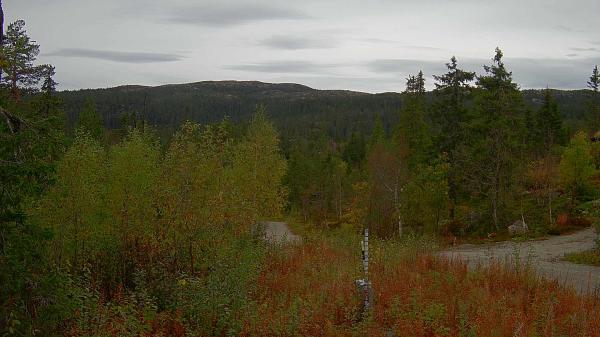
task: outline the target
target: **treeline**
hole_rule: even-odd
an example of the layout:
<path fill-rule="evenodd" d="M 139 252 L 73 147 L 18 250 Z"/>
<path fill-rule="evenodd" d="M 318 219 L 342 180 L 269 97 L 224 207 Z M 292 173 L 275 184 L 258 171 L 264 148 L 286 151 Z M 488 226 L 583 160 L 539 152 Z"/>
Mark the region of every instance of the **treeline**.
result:
<path fill-rule="evenodd" d="M 280 132 L 284 143 L 289 139 L 304 138 L 315 132 L 321 132 L 337 141 L 344 141 L 354 132 L 369 135 L 373 130 L 376 116 L 380 116 L 385 129 L 389 131 L 398 121 L 398 112 L 403 102 L 402 96 L 397 93 L 370 94 L 355 92 L 343 92 L 327 90 L 317 90 L 294 84 L 274 84 L 255 82 L 245 82 L 215 81 L 152 87 L 130 86 L 102 89 L 90 89 L 58 92 L 58 96 L 62 101 L 70 128 L 75 125 L 87 100 L 93 100 L 106 128 L 112 130 L 121 128 L 134 115 L 147 121 L 161 131 L 161 137 L 169 137 L 180 124 L 188 120 L 204 124 L 217 123 L 226 117 L 235 123 L 245 123 L 252 114 L 256 105 L 263 104 L 267 106 L 270 117 Z M 591 92 L 584 90 L 552 90 L 552 93 L 569 128 L 575 130 L 586 125 L 585 116 Z M 545 90 L 522 90 L 526 105 L 536 111 L 542 103 Z M 426 93 L 428 102 L 434 99 L 434 94 L 430 91 Z"/>
<path fill-rule="evenodd" d="M 497 49 L 491 64 L 485 66 L 481 75 L 461 70 L 455 57 L 447 64 L 448 72 L 435 78 L 435 88 L 430 99 L 425 90 L 425 81 L 422 73 L 408 77 L 396 125 L 388 129 L 378 120 L 371 135 L 356 132 L 341 143 L 318 133 L 289 145 L 289 170 L 286 182 L 289 189 L 291 209 L 306 220 L 322 226 L 347 226 L 358 229 L 367 224 L 382 236 L 399 235 L 406 231 L 438 233 L 448 235 L 485 234 L 505 231 L 508 226 L 517 220 L 526 221 L 538 234 L 557 231 L 557 218 L 560 213 L 563 226 L 567 213 L 576 223 L 574 209 L 578 203 L 596 197 L 595 187 L 589 179 L 600 163 L 598 143 L 590 144 L 590 138 L 597 131 L 599 114 L 598 74 L 596 67 L 589 81 L 590 98 L 586 103 L 587 129 L 569 142 L 570 133 L 566 127 L 551 90 L 547 89 L 537 109 L 530 108 L 525 102 L 521 91 L 503 62 L 502 52 Z"/>

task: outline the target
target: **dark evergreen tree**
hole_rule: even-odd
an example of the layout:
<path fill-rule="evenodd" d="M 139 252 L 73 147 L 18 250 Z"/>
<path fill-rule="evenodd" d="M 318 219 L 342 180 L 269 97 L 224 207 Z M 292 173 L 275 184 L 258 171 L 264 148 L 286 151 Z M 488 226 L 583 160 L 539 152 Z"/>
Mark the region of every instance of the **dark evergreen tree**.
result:
<path fill-rule="evenodd" d="M 588 88 L 589 88 L 595 93 L 597 93 L 599 89 L 600 81 L 600 75 L 598 70 L 598 66 L 595 66 L 589 81 L 587 83 Z"/>
<path fill-rule="evenodd" d="M 366 151 L 366 147 L 364 138 L 361 133 L 353 132 L 344 150 L 343 155 L 343 160 L 347 163 L 352 167 L 359 167 L 365 158 Z"/>
<path fill-rule="evenodd" d="M 369 144 L 369 150 L 371 150 L 375 145 L 384 143 L 387 137 L 386 134 L 381 118 L 379 115 L 377 115 Z"/>
<path fill-rule="evenodd" d="M 44 103 L 44 94 L 40 94 L 37 85 L 41 77 L 41 70 L 51 68 L 34 65 L 39 51 L 38 46 L 26 35 L 23 21 L 17 21 L 9 26 L 2 52 L 2 70 L 6 76 L 1 79 L 7 86 L 1 88 L 2 97 L 12 97 L 0 100 L 0 179 L 0 285 L 0 335 L 26 335 L 40 331 L 50 335 L 54 334 L 52 324 L 61 324 L 56 320 L 64 319 L 64 289 L 68 284 L 63 275 L 50 269 L 45 260 L 45 244 L 50 234 L 26 218 L 27 203 L 38 197 L 53 182 L 54 161 L 63 150 L 63 129 L 55 123 L 60 119 L 57 110 Z M 20 99 L 22 91 L 30 92 L 33 99 L 25 104 Z M 45 87 L 48 94 L 53 95 L 49 80 Z M 34 323 L 35 317 L 46 317 L 47 319 Z M 47 79 L 52 77 L 52 72 L 47 70 Z"/>
<path fill-rule="evenodd" d="M 563 126 L 562 117 L 555 100 L 550 89 L 546 88 L 544 95 L 544 100 L 541 107 L 537 111 L 534 125 L 537 135 L 537 145 L 542 148 L 534 152 L 545 153 L 554 145 L 564 145 L 566 138 L 566 133 Z"/>
<path fill-rule="evenodd" d="M 523 143 L 521 137 L 524 133 L 525 108 L 522 96 L 516 83 L 512 82 L 512 73 L 507 70 L 502 60 L 503 54 L 497 47 L 492 64 L 484 67 L 486 74 L 477 77 L 477 94 L 475 102 L 475 117 L 471 123 L 469 141 L 472 145 L 466 157 L 461 159 L 468 164 L 465 174 L 473 194 L 484 198 L 488 205 L 494 228 L 499 231 L 501 223 L 509 221 L 510 202 L 515 201 L 515 177 L 516 171 L 523 159 L 522 147 Z"/>
<path fill-rule="evenodd" d="M 600 75 L 598 70 L 598 66 L 595 66 L 590 77 L 589 81 L 587 82 L 587 86 L 591 91 L 591 96 L 588 102 L 587 121 L 588 125 L 588 129 L 593 133 L 600 131 L 600 96 L 599 91 L 600 79 Z"/>
<path fill-rule="evenodd" d="M 0 48 L 3 46 L 4 42 L 4 13 L 2 3 L 2 1 L 0 0 Z M 4 57 L 0 52 L 0 84 L 2 81 L 2 70 L 4 66 Z"/>
<path fill-rule="evenodd" d="M 102 118 L 96 109 L 96 104 L 92 99 L 88 98 L 85 102 L 76 124 L 76 128 L 82 128 L 86 130 L 91 134 L 94 139 L 98 140 L 102 140 L 104 132 L 104 128 Z"/>
<path fill-rule="evenodd" d="M 451 208 L 451 216 L 454 217 L 454 205 L 456 205 L 458 197 L 458 189 L 463 171 L 461 163 L 457 158 L 457 153 L 465 143 L 467 134 L 466 133 L 467 126 L 469 122 L 468 115 L 468 109 L 465 103 L 470 99 L 472 92 L 472 88 L 470 84 L 475 78 L 475 72 L 468 72 L 458 68 L 457 59 L 453 56 L 450 61 L 446 65 L 448 72 L 440 76 L 434 76 L 437 82 L 435 84 L 436 88 L 434 92 L 436 100 L 433 112 L 433 119 L 436 131 L 435 136 L 435 140 L 436 150 L 440 153 L 445 153 L 448 164 L 448 193 L 453 205 Z"/>
<path fill-rule="evenodd" d="M 48 65 L 44 65 L 42 68 L 43 79 L 43 83 L 41 87 L 41 94 L 38 100 L 38 109 L 44 118 L 48 118 L 53 115 L 55 115 L 61 104 L 60 99 L 56 95 L 56 87 L 58 83 L 54 79 L 55 71 L 55 67 Z M 60 114 L 62 115 L 62 111 Z"/>
<path fill-rule="evenodd" d="M 397 147 L 405 147 L 407 150 L 406 158 L 410 167 L 415 167 L 419 164 L 427 162 L 431 157 L 432 144 L 429 125 L 426 120 L 427 110 L 425 92 L 425 80 L 421 71 L 415 76 L 410 76 L 407 78 L 406 89 L 402 94 L 402 107 L 400 112 L 399 123 L 395 139 Z"/>

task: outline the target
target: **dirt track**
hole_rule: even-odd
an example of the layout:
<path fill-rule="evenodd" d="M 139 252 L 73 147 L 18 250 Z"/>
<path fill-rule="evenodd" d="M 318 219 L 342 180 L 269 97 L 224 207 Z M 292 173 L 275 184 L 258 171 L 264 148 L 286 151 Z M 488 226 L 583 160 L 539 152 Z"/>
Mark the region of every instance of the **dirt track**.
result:
<path fill-rule="evenodd" d="M 546 240 L 529 241 L 520 243 L 510 242 L 502 242 L 491 244 L 479 245 L 465 244 L 449 250 L 443 251 L 442 254 L 451 258 L 462 258 L 467 260 L 470 266 L 488 263 L 493 260 L 502 261 L 513 260 L 517 252 L 523 262 L 529 258 L 530 264 L 542 275 L 557 280 L 561 283 L 573 287 L 581 294 L 586 294 L 600 291 L 600 267 L 573 264 L 562 259 L 566 253 L 584 251 L 595 247 L 596 232 L 592 227 L 569 235 L 553 237 Z"/>

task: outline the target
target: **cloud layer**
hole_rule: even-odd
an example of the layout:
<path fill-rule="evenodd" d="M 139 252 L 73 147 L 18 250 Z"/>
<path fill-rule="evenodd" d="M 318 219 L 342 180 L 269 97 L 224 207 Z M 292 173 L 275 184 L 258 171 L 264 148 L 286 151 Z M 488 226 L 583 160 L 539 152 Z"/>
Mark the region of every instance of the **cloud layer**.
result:
<path fill-rule="evenodd" d="M 145 63 L 172 62 L 181 60 L 185 57 L 175 54 L 139 52 L 131 52 L 115 51 L 75 48 L 64 48 L 57 51 L 45 55 L 51 56 L 68 57 L 88 58 L 123 63 Z"/>
<path fill-rule="evenodd" d="M 255 63 L 236 65 L 232 65 L 224 67 L 225 69 L 245 71 L 264 73 L 285 74 L 302 73 L 304 74 L 319 73 L 323 74 L 338 66 L 329 64 L 321 64 L 308 61 L 295 61 L 291 60 L 289 61 L 278 61 Z"/>
<path fill-rule="evenodd" d="M 297 36 L 275 35 L 261 41 L 260 44 L 261 45 L 276 49 L 294 50 L 309 49 L 327 49 L 336 47 L 337 43 L 335 40 L 329 38 L 319 37 L 301 37 Z"/>
<path fill-rule="evenodd" d="M 275 5 L 257 4 L 241 4 L 243 5 L 229 4 L 224 2 L 220 4 L 209 4 L 194 6 L 189 6 L 175 7 L 170 11 L 168 11 L 168 21 L 172 23 L 182 23 L 209 26 L 218 27 L 228 27 L 261 21 L 282 20 L 297 20 L 311 18 L 301 11 L 290 8 Z"/>
<path fill-rule="evenodd" d="M 445 63 L 455 54 L 463 68 L 482 72 L 482 64 L 489 64 L 496 45 L 504 51 L 507 66 L 514 74 L 514 79 L 524 88 L 548 86 L 567 89 L 584 88 L 593 66 L 600 63 L 600 40 L 596 29 L 600 4 L 599 0 L 510 0 L 500 1 L 462 0 L 378 1 L 366 3 L 359 0 L 304 0 L 300 2 L 269 0 L 168 0 L 102 0 L 20 0 L 4 2 L 6 23 L 23 18 L 27 23 L 27 33 L 42 46 L 39 62 L 55 64 L 60 89 L 136 84 L 148 85 L 228 79 L 296 82 L 322 89 L 347 89 L 373 92 L 402 90 L 407 76 L 423 70 L 427 77 L 428 89 L 433 87 L 431 75 L 445 72 Z"/>

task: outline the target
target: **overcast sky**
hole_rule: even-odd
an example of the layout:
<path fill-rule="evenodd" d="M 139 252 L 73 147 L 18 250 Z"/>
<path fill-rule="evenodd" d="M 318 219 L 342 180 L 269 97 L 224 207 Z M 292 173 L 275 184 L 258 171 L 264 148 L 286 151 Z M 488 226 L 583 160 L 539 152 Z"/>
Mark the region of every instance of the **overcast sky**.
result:
<path fill-rule="evenodd" d="M 417 0 L 333 0 L 267 1 L 137 0 L 3 0 L 7 23 L 24 18 L 30 36 L 41 45 L 40 62 L 55 64 L 61 89 L 92 88 L 131 84 L 155 85 L 213 80 L 256 80 L 268 82 L 294 82 L 321 89 L 347 89 L 371 92 L 403 91 L 406 77 L 422 69 L 428 80 L 428 88 L 433 86 L 432 75 L 444 73 L 444 63 L 455 54 L 463 68 L 482 72 L 481 65 L 489 63 L 496 45 L 503 50 L 506 64 L 522 88 L 538 88 L 547 87 L 571 89 L 583 88 L 594 65 L 600 64 L 600 0 Z"/>

